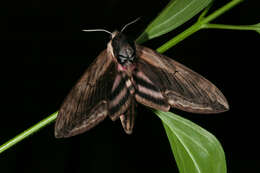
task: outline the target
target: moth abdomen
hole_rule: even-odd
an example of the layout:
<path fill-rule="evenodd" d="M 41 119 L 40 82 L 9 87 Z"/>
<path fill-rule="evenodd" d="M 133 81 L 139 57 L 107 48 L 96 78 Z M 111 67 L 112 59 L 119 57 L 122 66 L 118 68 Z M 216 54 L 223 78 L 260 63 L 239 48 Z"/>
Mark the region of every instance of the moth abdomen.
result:
<path fill-rule="evenodd" d="M 125 87 L 124 91 L 126 91 L 121 95 L 117 96 L 120 97 L 115 101 L 117 102 L 111 101 L 110 100 L 109 113 L 110 111 L 110 116 L 114 116 L 113 114 L 120 112 L 124 113 L 123 112 L 125 111 L 121 110 L 123 105 L 125 105 L 129 100 L 130 93 Z"/>

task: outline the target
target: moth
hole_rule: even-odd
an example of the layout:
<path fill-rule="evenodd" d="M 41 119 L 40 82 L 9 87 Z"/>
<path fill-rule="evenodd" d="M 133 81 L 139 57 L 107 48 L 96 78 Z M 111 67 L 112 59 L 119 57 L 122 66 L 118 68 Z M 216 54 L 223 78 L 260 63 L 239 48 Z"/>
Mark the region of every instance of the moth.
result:
<path fill-rule="evenodd" d="M 102 51 L 94 61 L 88 68 L 80 79 L 72 89 L 66 98 L 61 107 L 58 114 L 55 126 L 55 138 L 62 138 L 69 137 L 80 134 L 94 127 L 108 116 L 114 121 L 120 119 L 124 130 L 127 134 L 131 134 L 133 130 L 135 119 L 135 108 L 137 103 L 156 109 L 164 111 L 168 111 L 172 107 L 188 112 L 206 114 L 223 112 L 228 110 L 229 106 L 227 100 L 218 88 L 202 76 L 183 65 L 149 48 L 137 44 L 122 33 L 125 27 L 120 32 L 116 31 L 112 33 L 105 30 L 101 30 L 111 34 L 111 39 L 108 43 L 106 49 Z"/>

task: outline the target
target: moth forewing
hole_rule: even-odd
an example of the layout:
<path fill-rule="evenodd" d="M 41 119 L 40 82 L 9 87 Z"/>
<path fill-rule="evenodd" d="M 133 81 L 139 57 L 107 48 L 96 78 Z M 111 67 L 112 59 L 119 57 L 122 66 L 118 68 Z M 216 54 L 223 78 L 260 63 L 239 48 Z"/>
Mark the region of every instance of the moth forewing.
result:
<path fill-rule="evenodd" d="M 108 114 L 108 97 L 110 94 L 114 79 L 116 75 L 116 64 L 112 57 L 107 53 L 107 50 L 103 51 L 100 54 L 89 67 L 84 74 L 77 83 L 72 89 L 64 101 L 59 111 L 55 125 L 55 136 L 60 138 L 73 136 L 84 132 L 88 130 L 96 125 L 104 119 Z"/>

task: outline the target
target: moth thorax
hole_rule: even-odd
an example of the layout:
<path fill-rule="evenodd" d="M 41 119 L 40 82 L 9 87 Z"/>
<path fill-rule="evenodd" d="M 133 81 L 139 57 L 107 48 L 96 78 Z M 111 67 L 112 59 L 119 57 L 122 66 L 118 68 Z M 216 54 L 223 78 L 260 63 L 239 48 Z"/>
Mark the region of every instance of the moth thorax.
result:
<path fill-rule="evenodd" d="M 113 51 L 114 55 L 119 63 L 124 66 L 126 66 L 130 64 L 134 61 L 136 55 L 136 51 L 134 42 L 128 39 L 127 38 L 126 36 L 121 33 L 119 33 L 112 39 L 112 43 Z"/>
<path fill-rule="evenodd" d="M 132 63 L 135 57 L 135 52 L 133 48 L 129 45 L 125 45 L 120 49 L 122 50 L 119 50 L 117 59 L 119 63 L 123 65 L 128 65 L 126 64 Z"/>

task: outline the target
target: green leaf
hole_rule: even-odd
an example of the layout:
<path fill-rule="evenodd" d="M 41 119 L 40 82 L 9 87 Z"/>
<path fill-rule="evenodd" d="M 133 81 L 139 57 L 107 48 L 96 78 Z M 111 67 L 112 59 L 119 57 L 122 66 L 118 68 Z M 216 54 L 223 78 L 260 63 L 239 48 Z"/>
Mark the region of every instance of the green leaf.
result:
<path fill-rule="evenodd" d="M 160 117 L 163 122 L 173 153 L 179 169 L 180 173 L 226 173 L 226 168 L 225 155 L 221 145 L 215 137 L 204 129 L 192 122 L 177 115 L 170 112 L 164 112 L 155 110 L 154 112 Z"/>
<path fill-rule="evenodd" d="M 170 31 L 176 28 L 184 23 L 197 14 L 206 7 L 207 7 L 212 0 L 171 0 L 169 3 L 156 19 L 151 22 L 143 33 L 138 37 L 137 42 L 140 43 L 144 42 L 150 39 L 157 37 Z"/>

